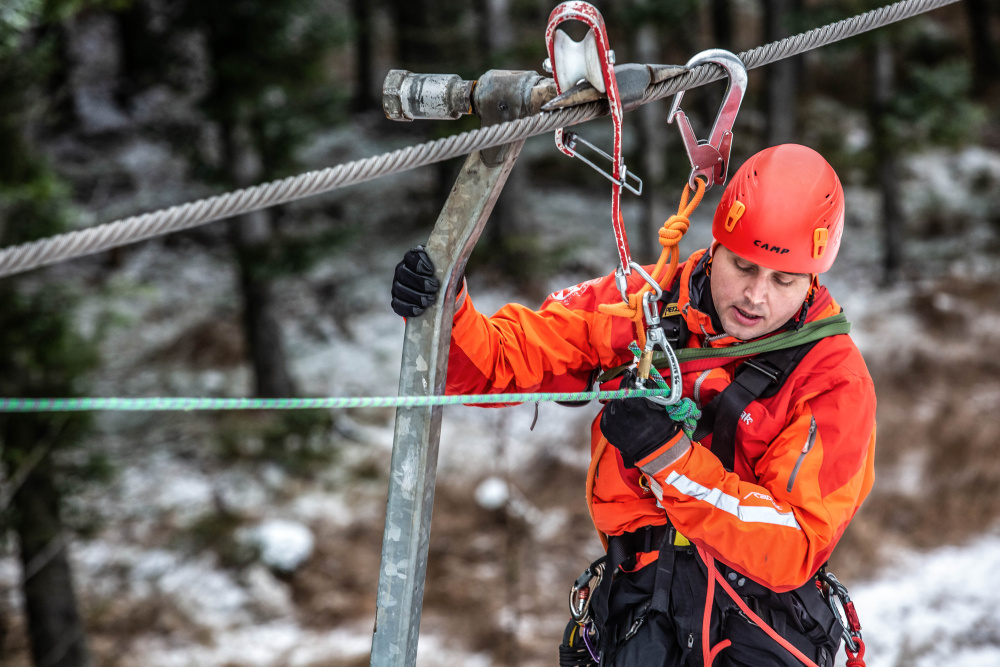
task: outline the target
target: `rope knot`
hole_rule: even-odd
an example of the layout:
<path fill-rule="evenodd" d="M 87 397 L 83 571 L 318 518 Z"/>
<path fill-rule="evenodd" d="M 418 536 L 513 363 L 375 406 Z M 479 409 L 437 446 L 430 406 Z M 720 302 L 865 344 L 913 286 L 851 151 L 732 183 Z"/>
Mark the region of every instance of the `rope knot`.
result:
<path fill-rule="evenodd" d="M 682 237 L 688 230 L 690 226 L 690 221 L 686 215 L 675 214 L 668 219 L 659 230 L 659 241 L 664 248 L 670 248 L 678 245 Z"/>

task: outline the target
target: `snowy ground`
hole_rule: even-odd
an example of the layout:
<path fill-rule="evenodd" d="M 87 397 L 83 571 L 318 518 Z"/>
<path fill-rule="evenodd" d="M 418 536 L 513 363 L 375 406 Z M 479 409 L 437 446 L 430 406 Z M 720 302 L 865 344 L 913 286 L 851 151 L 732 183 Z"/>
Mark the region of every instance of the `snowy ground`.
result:
<path fill-rule="evenodd" d="M 126 667 L 270 667 L 368 664 L 392 427 L 392 411 L 361 410 L 335 415 L 334 430 L 324 438 L 289 444 L 323 456 L 305 476 L 256 457 L 255 415 L 223 420 L 241 456 L 225 460 L 216 455 L 219 420 L 208 416 L 102 415 L 95 440 L 120 466 L 113 482 L 80 498 L 80 508 L 103 518 L 100 534 L 71 546 L 78 589 L 92 629 L 92 649 L 104 664 Z M 427 594 L 418 662 L 422 666 L 508 664 L 551 665 L 564 622 L 566 586 L 600 551 L 584 509 L 582 484 L 588 460 L 587 427 L 596 409 L 542 405 L 533 431 L 534 407 L 527 405 L 501 410 L 454 407 L 445 409 Z M 249 395 L 249 378 L 243 366 L 227 362 L 239 330 L 233 326 L 235 277 L 224 253 L 197 244 L 152 242 L 130 251 L 112 281 L 88 295 L 79 318 L 87 331 L 106 326 L 104 365 L 92 384 L 94 395 Z M 992 586 L 993 565 L 1000 566 L 1000 535 L 988 533 L 953 546 L 919 550 L 903 541 L 890 555 L 859 550 L 842 557 L 854 562 L 848 579 L 864 626 L 870 667 L 1000 665 L 1000 587 Z M 997 344 L 1000 304 L 984 310 L 969 292 L 938 290 L 939 282 L 995 284 L 998 277 L 995 231 L 985 226 L 963 230 L 963 251 L 940 240 L 914 245 L 926 275 L 886 292 L 874 287 L 878 245 L 871 192 L 849 190 L 850 221 L 842 259 L 827 281 L 855 324 L 854 336 L 873 368 L 900 368 L 925 354 L 941 355 L 941 334 L 927 328 L 910 306 L 925 293 L 935 311 L 970 323 L 947 353 L 964 363 L 975 358 L 975 345 Z M 387 307 L 391 268 L 407 247 L 426 238 L 427 230 L 414 230 L 373 248 L 361 238 L 346 257 L 333 257 L 304 279 L 278 285 L 287 348 L 303 393 L 321 396 L 395 394 L 403 326 Z M 998 197 L 1000 156 L 976 149 L 957 156 L 933 155 L 915 159 L 910 205 L 945 207 L 957 201 L 985 216 Z M 574 224 L 540 230 L 550 242 L 591 241 L 576 271 L 547 278 L 546 290 L 556 290 L 614 266 L 615 257 L 602 200 L 570 192 L 543 197 L 532 193 L 522 205 L 532 221 L 574 220 Z M 926 451 L 905 449 L 888 458 L 879 479 L 890 499 L 915 497 L 927 479 Z M 333 197 L 348 210 L 361 209 L 374 226 L 391 224 L 392 206 L 376 182 Z M 526 298 L 473 271 L 469 286 L 479 309 L 489 313 L 509 301 Z M 0 587 L 10 605 L 19 609 L 19 567 L 9 558 L 0 560 Z M 712 200 L 705 200 L 683 249 L 689 252 L 707 243 Z M 322 145 L 339 160 L 376 152 L 345 134 Z M 84 263 L 57 269 L 55 275 L 86 284 L 101 274 L 100 266 Z M 980 379 L 977 396 L 986 415 L 1000 406 L 995 378 Z M 951 190 L 981 173 L 994 187 L 959 195 Z M 426 170 L 397 178 L 392 187 L 426 187 Z M 860 545 L 884 525 L 859 515 Z M 207 331 L 212 344 L 194 354 L 183 343 Z M 936 420 L 939 413 L 918 403 L 915 420 Z M 880 422 L 895 423 L 889 406 L 880 405 Z"/>
<path fill-rule="evenodd" d="M 853 587 L 852 595 L 860 615 L 867 646 L 867 661 L 870 667 L 890 667 L 901 665 L 912 667 L 935 667 L 946 664 L 952 667 L 988 667 L 1000 664 L 1000 598 L 992 576 L 1000 567 L 1000 535 L 990 534 L 964 545 L 943 547 L 927 553 L 903 553 L 881 572 L 877 580 Z"/>

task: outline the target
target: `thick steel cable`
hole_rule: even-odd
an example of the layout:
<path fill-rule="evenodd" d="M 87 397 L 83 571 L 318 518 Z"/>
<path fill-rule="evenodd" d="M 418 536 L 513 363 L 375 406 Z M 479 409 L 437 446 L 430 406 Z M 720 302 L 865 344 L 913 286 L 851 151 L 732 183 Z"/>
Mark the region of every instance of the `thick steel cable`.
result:
<path fill-rule="evenodd" d="M 904 0 L 845 19 L 737 54 L 747 69 L 753 69 L 861 34 L 959 1 L 955 0 Z M 697 87 L 725 77 L 723 70 L 715 65 L 707 64 L 693 68 L 685 74 L 649 87 L 644 93 L 642 104 L 661 99 L 681 91 Z"/>
<path fill-rule="evenodd" d="M 424 143 L 376 156 L 251 187 L 193 202 L 19 245 L 0 249 L 0 277 L 14 274 L 197 226 L 209 222 L 262 209 L 441 161 L 592 120 L 606 113 L 606 103 L 598 102 L 512 121 Z M 749 70 L 881 27 L 959 1 L 955 0 L 902 0 L 897 3 L 738 54 Z M 713 65 L 701 65 L 683 75 L 649 87 L 643 96 L 642 105 L 723 77 L 721 69 Z"/>

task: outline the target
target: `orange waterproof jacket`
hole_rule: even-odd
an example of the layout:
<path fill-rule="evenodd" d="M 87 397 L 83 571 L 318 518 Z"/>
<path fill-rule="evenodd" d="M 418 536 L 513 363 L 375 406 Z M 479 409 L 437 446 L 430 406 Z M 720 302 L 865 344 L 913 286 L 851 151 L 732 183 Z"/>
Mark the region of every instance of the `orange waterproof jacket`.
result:
<path fill-rule="evenodd" d="M 679 459 L 643 480 L 641 470 L 625 467 L 619 451 L 603 439 L 597 415 L 592 424 L 592 452 L 600 452 L 590 509 L 598 530 L 612 536 L 671 521 L 678 531 L 717 559 L 779 593 L 801 586 L 824 564 L 872 486 L 876 405 L 873 383 L 859 352 L 847 334 L 823 338 L 798 364 L 775 395 L 752 402 L 743 413 L 736 434 L 735 470 L 729 473 L 711 451 L 711 435 L 692 445 Z M 627 346 L 636 338 L 631 320 L 599 312 L 598 305 L 622 301 L 613 274 L 555 292 L 536 310 L 509 303 L 490 318 L 478 313 L 464 291 L 453 324 L 447 390 L 449 394 L 503 392 L 588 391 L 594 370 L 618 367 L 634 360 Z M 687 345 L 720 347 L 738 345 L 736 338 L 716 334 L 711 317 L 696 307 L 708 290 L 703 249 L 681 266 L 678 304 L 691 335 Z M 684 394 L 703 406 L 728 385 L 740 360 L 683 363 Z M 840 313 L 840 308 L 824 287 L 818 287 L 806 320 L 810 321 Z M 655 560 L 655 552 L 639 556 L 638 567 Z M 629 291 L 639 289 L 642 278 L 632 273 Z"/>

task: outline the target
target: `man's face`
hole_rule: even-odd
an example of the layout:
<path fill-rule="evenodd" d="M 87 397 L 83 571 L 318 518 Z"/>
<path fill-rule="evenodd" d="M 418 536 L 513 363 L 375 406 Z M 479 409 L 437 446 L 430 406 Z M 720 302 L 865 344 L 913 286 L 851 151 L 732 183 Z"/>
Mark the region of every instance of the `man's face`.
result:
<path fill-rule="evenodd" d="M 723 327 L 726 333 L 742 340 L 750 340 L 774 331 L 798 313 L 808 293 L 812 279 L 811 274 L 789 273 L 772 270 L 746 260 L 719 244 L 715 249 L 710 282 L 712 296 Z"/>

